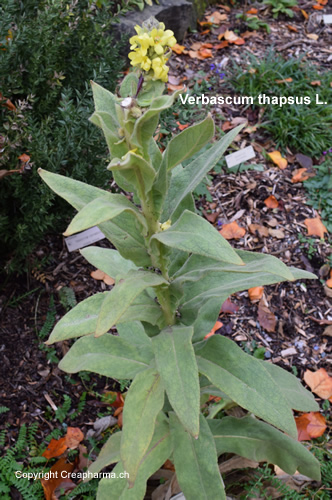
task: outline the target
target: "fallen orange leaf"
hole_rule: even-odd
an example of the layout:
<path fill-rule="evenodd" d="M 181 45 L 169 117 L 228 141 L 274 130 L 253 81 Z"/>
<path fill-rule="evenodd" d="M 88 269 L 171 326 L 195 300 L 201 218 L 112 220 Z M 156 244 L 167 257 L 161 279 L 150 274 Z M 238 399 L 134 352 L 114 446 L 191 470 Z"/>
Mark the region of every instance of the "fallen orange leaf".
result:
<path fill-rule="evenodd" d="M 190 126 L 188 125 L 190 124 L 182 124 L 178 121 L 176 122 L 180 131 L 181 131 L 185 129 Z"/>
<path fill-rule="evenodd" d="M 329 399 L 332 395 L 332 379 L 329 375 L 324 368 L 320 368 L 318 371 L 314 372 L 307 370 L 304 374 L 304 380 L 313 392 L 323 399 Z"/>
<path fill-rule="evenodd" d="M 63 437 L 59 439 L 58 440 L 54 439 L 51 440 L 43 454 L 41 455 L 47 459 L 57 457 L 63 454 L 67 449 L 66 437 Z"/>
<path fill-rule="evenodd" d="M 313 4 L 313 9 L 318 10 L 323 10 L 323 6 L 318 4 L 314 5 Z"/>
<path fill-rule="evenodd" d="M 264 291 L 264 287 L 262 286 L 257 286 L 259 287 L 255 287 L 251 288 L 248 290 L 249 298 L 251 301 L 252 302 L 259 300 L 262 298 Z"/>
<path fill-rule="evenodd" d="M 278 208 L 279 204 L 278 200 L 275 198 L 276 197 L 272 195 L 270 196 L 264 200 L 264 204 L 269 208 L 273 209 Z"/>
<path fill-rule="evenodd" d="M 257 14 L 258 12 L 259 11 L 255 8 L 251 8 L 250 10 L 246 12 L 246 14 L 253 15 Z"/>
<path fill-rule="evenodd" d="M 298 441 L 302 441 L 309 440 L 319 437 L 323 435 L 326 429 L 326 421 L 323 415 L 318 412 L 309 412 L 311 413 L 306 413 L 299 417 L 296 417 L 295 419 L 298 432 Z"/>
<path fill-rule="evenodd" d="M 249 227 L 250 232 L 253 234 L 257 235 L 262 238 L 263 237 L 268 237 L 269 235 L 269 231 L 267 227 L 257 224 L 250 224 Z"/>
<path fill-rule="evenodd" d="M 276 83 L 280 84 L 283 83 L 289 83 L 293 81 L 293 79 L 291 78 L 285 78 L 287 79 L 276 80 Z"/>
<path fill-rule="evenodd" d="M 218 11 L 216 11 L 211 14 L 207 16 L 205 16 L 208 22 L 212 24 L 219 24 L 223 21 L 227 20 L 228 18 L 227 14 L 222 14 Z"/>
<path fill-rule="evenodd" d="M 321 82 L 322 81 L 316 80 L 309 83 L 313 86 L 321 86 Z"/>
<path fill-rule="evenodd" d="M 332 269 L 330 273 L 330 278 L 326 281 L 326 285 L 330 288 L 332 288 Z"/>
<path fill-rule="evenodd" d="M 287 159 L 283 158 L 280 152 L 276 150 L 270 153 L 268 153 L 268 155 L 273 162 L 274 163 L 281 169 L 285 169 L 286 168 L 288 164 Z"/>
<path fill-rule="evenodd" d="M 304 223 L 307 227 L 308 232 L 308 236 L 318 236 L 322 239 L 324 239 L 324 234 L 328 232 L 326 228 L 319 217 L 314 218 L 310 219 L 305 219 Z"/>
<path fill-rule="evenodd" d="M 209 338 L 210 337 L 215 334 L 216 331 L 223 326 L 223 323 L 219 321 L 217 321 L 214 326 L 211 330 L 204 338 L 205 339 Z"/>
<path fill-rule="evenodd" d="M 84 438 L 84 434 L 83 433 L 79 428 L 69 427 L 68 426 L 66 436 L 65 436 L 67 448 L 71 449 L 75 449 Z"/>
<path fill-rule="evenodd" d="M 177 44 L 175 44 L 174 46 L 173 44 L 172 51 L 175 52 L 177 54 L 182 54 L 185 49 L 185 46 Z"/>
<path fill-rule="evenodd" d="M 317 0 L 317 3 L 325 6 L 326 5 L 327 5 L 328 0 Z"/>
<path fill-rule="evenodd" d="M 291 25 L 286 25 L 289 30 L 294 32 L 298 32 L 298 29 L 295 27 Z"/>
<path fill-rule="evenodd" d="M 201 21 L 197 20 L 197 23 L 202 27 L 206 26 L 210 26 L 214 23 L 207 21 L 203 21 L 205 20 Z"/>
<path fill-rule="evenodd" d="M 299 168 L 301 169 L 296 169 L 293 174 L 293 176 L 291 180 L 292 183 L 295 183 L 302 182 L 310 178 L 311 176 L 309 172 L 308 172 L 306 168 Z"/>
<path fill-rule="evenodd" d="M 305 18 L 306 19 L 308 20 L 309 18 L 309 16 L 305 10 L 301 9 L 301 12 L 302 14 Z"/>
<path fill-rule="evenodd" d="M 26 163 L 30 160 L 30 156 L 24 153 L 24 154 L 21 155 L 17 158 L 20 160 L 25 163 Z"/>
<path fill-rule="evenodd" d="M 244 39 L 239 37 L 239 38 L 236 39 L 233 43 L 236 45 L 241 45 L 245 44 L 245 40 Z"/>
<path fill-rule="evenodd" d="M 238 225 L 236 221 L 233 222 L 228 224 L 223 225 L 222 229 L 219 232 L 224 238 L 228 240 L 233 239 L 238 239 L 242 238 L 245 234 L 246 230 Z"/>
<path fill-rule="evenodd" d="M 113 285 L 115 282 L 115 280 L 111 277 L 102 271 L 98 269 L 96 270 L 91 272 L 90 275 L 93 278 L 97 280 L 101 280 L 104 281 L 105 284 L 109 285 Z"/>
<path fill-rule="evenodd" d="M 168 83 L 167 85 L 167 89 L 173 91 L 179 90 L 183 90 L 185 93 L 186 91 L 187 90 L 185 86 L 180 84 L 181 85 L 176 85 Z"/>
<path fill-rule="evenodd" d="M 214 46 L 214 50 L 215 49 L 217 50 L 222 49 L 228 46 L 229 45 L 228 41 L 224 41 Z"/>
<path fill-rule="evenodd" d="M 76 486 L 74 482 L 70 480 L 70 475 L 73 470 L 75 466 L 75 463 L 67 463 L 65 458 L 61 458 L 54 464 L 50 470 L 51 474 L 49 479 L 42 478 L 41 482 L 44 492 L 46 500 L 54 500 L 60 497 L 55 494 L 55 490 L 62 488 L 67 492 L 71 490 Z"/>

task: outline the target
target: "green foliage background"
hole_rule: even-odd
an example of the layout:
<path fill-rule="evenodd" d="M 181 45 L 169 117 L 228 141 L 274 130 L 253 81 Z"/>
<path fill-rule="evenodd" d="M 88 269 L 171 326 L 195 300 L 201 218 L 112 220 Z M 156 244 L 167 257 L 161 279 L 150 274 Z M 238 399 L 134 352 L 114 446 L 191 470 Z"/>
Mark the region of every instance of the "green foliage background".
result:
<path fill-rule="evenodd" d="M 111 177 L 105 168 L 106 148 L 101 140 L 100 132 L 87 121 L 93 108 L 89 79 L 93 79 L 113 91 L 124 62 L 119 55 L 121 42 L 113 40 L 110 23 L 114 20 L 113 12 L 122 11 L 119 2 L 109 2 L 108 7 L 97 8 L 94 2 L 79 0 L 73 2 L 58 0 L 28 0 L 21 2 L 14 0 L 3 0 L 0 7 L 0 86 L 2 95 L 14 103 L 18 111 L 11 111 L 0 105 L 0 169 L 12 169 L 20 167 L 18 158 L 23 152 L 31 156 L 32 172 L 24 175 L 15 174 L 2 179 L 0 183 L 0 231 L 3 243 L 0 256 L 8 270 L 24 270 L 24 259 L 38 242 L 48 231 L 64 229 L 71 212 L 67 204 L 55 197 L 39 180 L 35 171 L 40 167 L 105 188 Z"/>

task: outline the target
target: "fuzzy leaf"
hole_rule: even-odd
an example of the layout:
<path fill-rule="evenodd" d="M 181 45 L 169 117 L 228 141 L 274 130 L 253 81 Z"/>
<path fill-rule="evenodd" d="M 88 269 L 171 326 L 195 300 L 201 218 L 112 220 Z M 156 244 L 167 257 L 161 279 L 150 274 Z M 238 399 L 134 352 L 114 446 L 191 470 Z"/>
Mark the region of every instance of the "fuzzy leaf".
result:
<path fill-rule="evenodd" d="M 243 265 L 242 261 L 235 251 L 229 244 L 209 223 L 199 216 L 187 210 L 185 210 L 177 222 L 168 229 L 153 236 L 152 240 L 157 240 L 169 247 L 178 249 L 187 252 L 200 255 L 221 261 L 239 265 Z"/>
<path fill-rule="evenodd" d="M 142 226 L 146 228 L 146 223 L 145 219 L 135 206 L 124 196 L 124 195 L 110 194 L 110 198 L 108 200 L 100 198 L 92 201 L 82 208 L 76 216 L 72 220 L 63 236 L 68 236 L 84 230 L 114 218 L 123 212 L 126 211 L 133 213 Z"/>
<path fill-rule="evenodd" d="M 75 343 L 60 362 L 59 368 L 68 373 L 76 373 L 83 370 L 93 372 L 116 379 L 133 379 L 137 373 L 147 369 L 151 358 L 148 353 L 144 356 L 134 346 L 122 339 L 113 335 L 107 334 L 100 338 L 96 338 L 92 336 L 84 337 L 75 342 Z"/>
<path fill-rule="evenodd" d="M 161 220 L 164 221 L 171 219 L 173 214 L 181 202 L 188 194 L 192 193 L 197 186 L 211 169 L 216 165 L 225 151 L 235 138 L 243 127 L 243 124 L 231 131 L 222 138 L 209 149 L 196 158 L 184 168 L 173 171 L 168 192 L 165 200 L 164 209 Z"/>
<path fill-rule="evenodd" d="M 206 341 L 196 345 L 196 355 L 199 371 L 236 403 L 266 421 L 296 438 L 296 426 L 290 406 L 277 385 L 259 360 L 245 353 L 230 339 L 219 335 L 211 337 Z"/>
<path fill-rule="evenodd" d="M 198 439 L 193 438 L 185 429 L 174 413 L 170 413 L 170 419 L 171 433 L 174 449 L 173 454 L 175 467 L 178 481 L 187 500 L 210 500 L 212 499 L 225 500 L 226 496 L 222 479 L 219 471 L 215 443 L 214 439 L 206 420 L 203 415 L 200 415 L 200 431 Z"/>
<path fill-rule="evenodd" d="M 118 251 L 112 249 L 108 249 L 94 246 L 90 246 L 80 250 L 80 252 L 87 261 L 98 269 L 102 270 L 105 273 L 115 279 L 117 277 L 121 278 L 127 275 L 129 271 L 136 270 L 137 272 L 138 268 L 131 261 L 122 257 Z"/>
<path fill-rule="evenodd" d="M 129 475 L 129 484 L 133 485 L 137 476 L 138 470 L 141 462 L 148 449 L 154 433 L 156 419 L 164 404 L 164 387 L 160 375 L 155 369 L 151 368 L 137 375 L 131 385 L 126 397 L 123 413 L 123 426 L 120 455 L 124 466 Z"/>
<path fill-rule="evenodd" d="M 166 170 L 170 170 L 192 156 L 203 148 L 214 136 L 214 122 L 209 113 L 208 116 L 202 121 L 184 130 L 172 138 L 163 154 L 163 161 L 166 165 Z"/>
<path fill-rule="evenodd" d="M 185 429 L 194 436 L 198 436 L 199 430 L 199 406 L 200 392 L 197 366 L 194 352 L 191 341 L 193 332 L 192 327 L 175 326 L 164 329 L 159 335 L 152 338 L 152 344 L 155 355 L 157 367 L 163 381 L 169 401 Z"/>
<path fill-rule="evenodd" d="M 226 417 L 220 420 L 208 420 L 208 423 L 214 437 L 218 455 L 225 453 L 234 453 L 243 457 L 259 462 L 263 461 L 277 465 L 292 476 L 298 469 L 300 473 L 319 481 L 320 479 L 320 465 L 316 458 L 302 445 L 297 441 L 279 431 L 273 427 L 251 416 L 247 416 L 240 419 L 232 417 Z"/>
<path fill-rule="evenodd" d="M 147 271 L 134 271 L 125 279 L 116 285 L 107 295 L 102 305 L 98 318 L 95 336 L 97 337 L 102 335 L 106 332 L 121 319 L 121 316 L 126 312 L 137 296 L 147 288 L 160 285 L 160 284 L 167 283 L 160 275 Z"/>
<path fill-rule="evenodd" d="M 105 467 L 109 465 L 120 461 L 120 448 L 122 431 L 112 434 L 103 446 L 99 453 L 97 458 L 89 467 L 88 471 L 92 473 L 97 473 L 101 471 Z"/>

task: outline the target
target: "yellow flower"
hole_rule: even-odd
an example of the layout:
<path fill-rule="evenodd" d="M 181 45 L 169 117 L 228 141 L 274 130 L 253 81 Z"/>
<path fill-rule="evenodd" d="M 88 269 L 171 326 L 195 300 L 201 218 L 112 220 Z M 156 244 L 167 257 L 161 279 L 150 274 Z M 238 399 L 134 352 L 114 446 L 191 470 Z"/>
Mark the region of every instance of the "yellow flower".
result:
<path fill-rule="evenodd" d="M 135 66 L 139 66 L 145 71 L 149 71 L 151 67 L 151 61 L 147 56 L 143 54 L 141 50 L 133 52 L 130 52 L 128 56 L 131 61 L 131 65 Z"/>
<path fill-rule="evenodd" d="M 167 60 L 164 56 L 160 57 L 157 57 L 152 60 L 152 68 L 154 72 L 154 79 L 160 80 L 164 82 L 167 82 L 168 78 L 168 72 L 169 68 L 164 64 L 168 61 Z"/>
<path fill-rule="evenodd" d="M 136 35 L 130 38 L 131 50 L 129 57 L 131 60 L 131 65 L 140 67 L 144 71 L 149 73 L 148 76 L 154 80 L 160 80 L 167 83 L 168 77 L 168 68 L 166 65 L 170 52 L 165 53 L 167 49 L 172 47 L 176 42 L 174 34 L 171 30 L 165 30 L 165 23 L 159 23 L 155 18 L 150 18 L 143 23 L 143 27 L 135 26 Z"/>

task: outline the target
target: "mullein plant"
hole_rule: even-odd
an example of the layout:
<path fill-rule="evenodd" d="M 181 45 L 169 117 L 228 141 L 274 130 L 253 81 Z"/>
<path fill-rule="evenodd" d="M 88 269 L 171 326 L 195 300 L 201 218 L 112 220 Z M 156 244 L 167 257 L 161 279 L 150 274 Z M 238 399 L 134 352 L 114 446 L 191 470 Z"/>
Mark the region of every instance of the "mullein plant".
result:
<path fill-rule="evenodd" d="M 172 106 L 180 91 L 164 96 L 170 50 L 175 43 L 173 33 L 155 20 L 150 18 L 142 27 L 136 26 L 137 35 L 132 38 L 129 57 L 134 68 L 123 80 L 118 96 L 92 82 L 95 110 L 90 120 L 103 131 L 111 156 L 110 169 L 119 188 L 133 194 L 133 203 L 123 194 L 116 194 L 40 169 L 39 173 L 50 188 L 70 203 L 78 212 L 65 232 L 67 236 L 97 225 L 116 249 L 106 249 L 93 246 L 82 249 L 81 253 L 88 262 L 114 278 L 115 284 L 111 291 L 97 293 L 78 304 L 55 325 L 47 344 L 79 337 L 61 361 L 59 367 L 67 373 L 89 371 L 115 379 L 133 380 L 125 398 L 122 430 L 111 436 L 88 472 L 97 476 L 104 467 L 114 464 L 115 479 L 101 478 L 98 489 L 97 500 L 139 500 L 144 498 L 148 479 L 169 459 L 174 463 L 178 481 L 187 500 L 226 499 L 224 484 L 218 468 L 218 457 L 225 453 L 234 453 L 250 459 L 277 464 L 290 475 L 296 471 L 318 480 L 320 476 L 319 463 L 307 449 L 297 441 L 297 432 L 292 410 L 318 411 L 319 407 L 312 396 L 293 375 L 270 363 L 245 354 L 233 341 L 221 335 L 204 338 L 216 323 L 222 303 L 232 294 L 256 286 L 316 277 L 308 272 L 287 266 L 273 256 L 233 249 L 212 225 L 196 213 L 192 192 L 218 161 L 242 128 L 236 127 L 207 150 L 202 148 L 214 138 L 214 123 L 210 115 L 172 138 L 162 154 L 154 139 L 160 113 Z M 221 397 L 217 410 L 226 412 L 231 407 L 239 406 L 248 412 L 242 419 L 231 416 L 213 419 L 216 410 L 207 414 L 205 408 L 210 395 Z M 196 155 L 184 168 L 181 163 Z"/>

